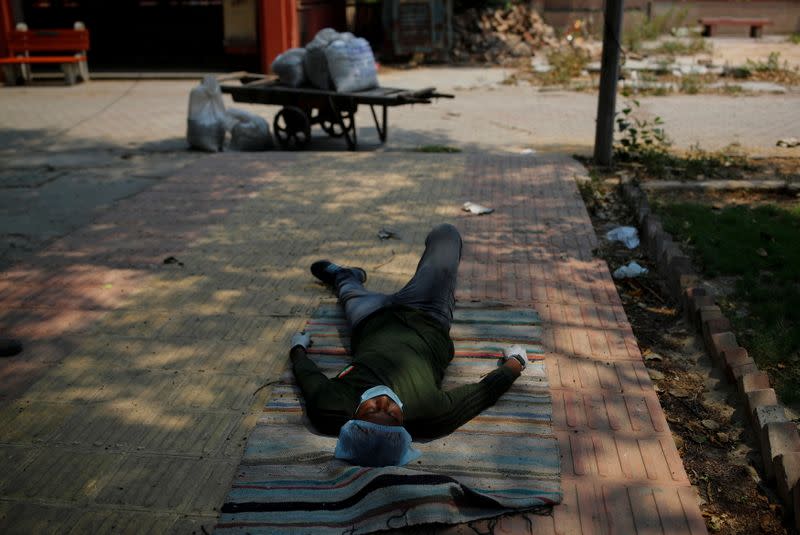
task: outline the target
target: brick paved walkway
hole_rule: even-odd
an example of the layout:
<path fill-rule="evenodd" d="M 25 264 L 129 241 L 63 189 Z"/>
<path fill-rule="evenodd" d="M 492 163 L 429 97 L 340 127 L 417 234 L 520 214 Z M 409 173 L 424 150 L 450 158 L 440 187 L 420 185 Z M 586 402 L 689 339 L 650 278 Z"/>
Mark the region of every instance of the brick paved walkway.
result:
<path fill-rule="evenodd" d="M 130 199 L 122 200 L 89 225 L 60 239 L 30 261 L 0 274 L 0 331 L 25 338 L 26 353 L 0 362 L 0 531 L 26 533 L 42 530 L 62 533 L 210 531 L 241 455 L 244 442 L 270 387 L 264 386 L 287 365 L 287 341 L 327 291 L 307 274 L 307 265 L 324 256 L 366 267 L 370 273 L 369 288 L 388 291 L 401 286 L 413 272 L 429 227 L 446 220 L 457 224 L 466 240 L 457 298 L 533 303 L 546 320 L 547 360 L 553 386 L 556 431 L 561 443 L 565 500 L 549 518 L 524 515 L 503 518 L 495 530 L 516 533 L 705 533 L 704 522 L 606 266 L 590 254 L 596 240 L 572 177 L 583 169 L 567 157 L 472 155 L 271 153 L 259 155 L 224 154 L 208 158 Z M 459 207 L 467 199 L 492 206 L 498 212 L 484 217 L 468 216 Z M 384 225 L 397 229 L 403 240 L 379 241 L 375 233 Z M 457 527 L 445 531 L 454 533 L 472 531 Z"/>

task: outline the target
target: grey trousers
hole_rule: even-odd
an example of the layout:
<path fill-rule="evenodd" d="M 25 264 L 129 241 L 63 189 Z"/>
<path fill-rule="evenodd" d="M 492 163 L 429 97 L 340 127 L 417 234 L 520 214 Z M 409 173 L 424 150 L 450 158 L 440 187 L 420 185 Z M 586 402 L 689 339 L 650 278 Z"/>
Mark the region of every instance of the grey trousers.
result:
<path fill-rule="evenodd" d="M 345 269 L 337 275 L 335 282 L 336 293 L 344 308 L 349 325 L 353 329 L 368 316 L 382 308 L 395 305 L 403 305 L 425 312 L 439 322 L 449 331 L 453 316 L 458 267 L 461 258 L 462 244 L 461 236 L 456 228 L 449 224 L 443 224 L 434 228 L 427 236 L 423 255 L 411 280 L 398 292 L 389 295 L 366 290 L 354 272 Z"/>

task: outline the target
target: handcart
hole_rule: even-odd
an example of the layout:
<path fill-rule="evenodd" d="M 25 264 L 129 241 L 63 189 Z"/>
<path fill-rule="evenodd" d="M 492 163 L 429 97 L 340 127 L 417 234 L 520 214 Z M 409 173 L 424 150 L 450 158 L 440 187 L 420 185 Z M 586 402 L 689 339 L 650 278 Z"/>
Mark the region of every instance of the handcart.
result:
<path fill-rule="evenodd" d="M 428 104 L 437 98 L 453 98 L 453 95 L 439 93 L 433 88 L 415 90 L 381 87 L 368 90 L 347 93 L 304 87 L 296 88 L 280 85 L 274 76 L 246 73 L 232 73 L 219 78 L 220 82 L 240 80 L 241 85 L 221 85 L 222 92 L 230 94 L 235 102 L 254 103 L 283 106 L 273 120 L 274 134 L 282 148 L 293 150 L 303 149 L 310 141 L 312 125 L 318 124 L 328 135 L 335 138 L 344 137 L 349 150 L 357 150 L 357 140 L 355 114 L 359 105 L 369 105 L 381 143 L 386 142 L 388 127 L 388 107 L 412 104 Z M 376 108 L 382 108 L 381 119 L 376 112 Z"/>

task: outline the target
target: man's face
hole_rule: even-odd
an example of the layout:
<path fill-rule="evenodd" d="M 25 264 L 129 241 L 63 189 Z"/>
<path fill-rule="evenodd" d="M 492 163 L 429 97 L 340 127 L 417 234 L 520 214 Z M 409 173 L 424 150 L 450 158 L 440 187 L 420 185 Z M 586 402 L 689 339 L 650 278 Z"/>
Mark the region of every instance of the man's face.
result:
<path fill-rule="evenodd" d="M 354 418 L 382 425 L 397 426 L 401 426 L 403 422 L 403 412 L 399 405 L 386 395 L 381 395 L 362 402 L 355 414 Z"/>

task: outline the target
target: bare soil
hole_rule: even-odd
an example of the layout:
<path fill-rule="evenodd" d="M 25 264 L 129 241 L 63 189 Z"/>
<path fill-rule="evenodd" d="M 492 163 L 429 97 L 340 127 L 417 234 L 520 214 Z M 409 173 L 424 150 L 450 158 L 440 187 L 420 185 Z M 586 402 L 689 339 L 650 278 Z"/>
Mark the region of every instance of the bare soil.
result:
<path fill-rule="evenodd" d="M 778 534 L 795 533 L 782 521 L 782 507 L 774 493 L 760 478 L 761 460 L 752 431 L 745 425 L 735 390 L 713 366 L 691 328 L 682 316 L 680 310 L 663 289 L 665 283 L 656 273 L 656 267 L 639 249 L 629 250 L 619 243 L 608 243 L 605 233 L 616 226 L 633 224 L 632 216 L 612 186 L 595 183 L 593 188 L 582 188 L 600 244 L 595 254 L 606 260 L 612 271 L 633 259 L 651 271 L 645 277 L 616 281 L 617 288 L 645 359 L 645 363 L 654 382 L 677 446 L 692 484 L 697 488 L 706 525 L 711 533 L 748 535 L 761 533 Z"/>

